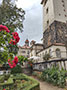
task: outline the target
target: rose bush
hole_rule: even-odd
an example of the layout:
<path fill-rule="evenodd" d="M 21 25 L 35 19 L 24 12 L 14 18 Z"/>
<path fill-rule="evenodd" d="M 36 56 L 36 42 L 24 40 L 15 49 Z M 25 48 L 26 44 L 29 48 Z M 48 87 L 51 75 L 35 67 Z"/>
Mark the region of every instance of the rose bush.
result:
<path fill-rule="evenodd" d="M 9 58 L 8 61 L 8 63 L 10 67 L 10 68 L 14 68 L 18 62 L 18 60 L 17 56 L 15 56 L 13 61 L 12 62 Z"/>
<path fill-rule="evenodd" d="M 19 41 L 20 40 L 19 36 L 17 32 L 13 32 L 11 36 L 10 31 L 6 26 L 3 25 L 0 25 L 0 35 L 3 37 L 0 37 L 0 42 L 1 40 L 0 44 L 0 48 L 1 52 L 7 51 L 5 52 L 8 53 L 8 57 L 9 55 L 8 50 L 6 46 L 6 44 L 16 45 Z M 10 68 L 14 68 L 18 62 L 18 60 L 17 56 L 15 56 L 13 61 L 11 61 L 11 57 L 9 60 L 8 58 L 8 61 Z M 9 37 L 10 38 L 7 37 L 8 35 Z M 4 42 L 1 41 L 3 40 Z M 4 57 L 3 55 L 2 57 Z M 7 34 L 8 33 L 10 34 Z M 2 39 L 2 38 L 3 38 L 4 39 Z M 11 38 L 12 38 L 12 39 L 11 40 Z M 1 49 L 2 49 L 2 50 L 1 51 Z M 0 54 L 0 56 L 1 56 L 1 55 Z"/>

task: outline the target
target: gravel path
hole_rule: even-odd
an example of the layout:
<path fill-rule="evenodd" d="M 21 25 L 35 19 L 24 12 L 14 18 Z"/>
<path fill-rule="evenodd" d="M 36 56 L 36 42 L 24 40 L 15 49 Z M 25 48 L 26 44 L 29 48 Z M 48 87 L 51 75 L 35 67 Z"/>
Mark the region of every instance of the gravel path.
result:
<path fill-rule="evenodd" d="M 64 90 L 66 89 L 59 88 L 56 86 L 51 85 L 53 84 L 48 84 L 47 82 L 41 81 L 35 78 L 35 79 L 39 81 L 40 85 L 40 90 Z M 34 77 L 33 76 L 33 78 L 34 78 Z"/>
<path fill-rule="evenodd" d="M 52 85 L 45 82 L 39 81 L 40 83 L 40 90 L 65 90 L 61 88 L 59 88 L 57 87 Z"/>

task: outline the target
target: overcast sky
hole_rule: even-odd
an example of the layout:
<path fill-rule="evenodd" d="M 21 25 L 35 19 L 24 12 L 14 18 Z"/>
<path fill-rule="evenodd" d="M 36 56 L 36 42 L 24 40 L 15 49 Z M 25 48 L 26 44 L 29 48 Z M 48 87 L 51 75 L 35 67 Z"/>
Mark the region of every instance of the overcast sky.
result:
<path fill-rule="evenodd" d="M 42 22 L 42 16 L 43 18 L 42 11 L 42 5 L 40 4 L 41 2 L 41 0 L 18 0 L 18 2 L 16 3 L 19 8 L 20 8 L 20 7 L 24 9 L 26 14 L 25 15 L 25 19 L 23 25 L 24 25 L 24 29 L 23 33 L 19 33 L 20 37 L 20 40 L 19 45 L 22 46 L 23 45 L 25 40 L 26 40 L 28 37 L 29 41 L 34 40 L 38 42 L 36 43 L 40 43 L 43 36 L 43 32 L 42 25 L 43 27 Z"/>

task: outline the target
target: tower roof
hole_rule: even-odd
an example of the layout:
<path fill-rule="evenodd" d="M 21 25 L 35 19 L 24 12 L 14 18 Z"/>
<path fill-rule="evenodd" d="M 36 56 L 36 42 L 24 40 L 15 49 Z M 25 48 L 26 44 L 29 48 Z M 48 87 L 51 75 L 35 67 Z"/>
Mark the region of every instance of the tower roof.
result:
<path fill-rule="evenodd" d="M 29 41 L 30 40 L 26 39 L 25 43 L 29 43 Z"/>

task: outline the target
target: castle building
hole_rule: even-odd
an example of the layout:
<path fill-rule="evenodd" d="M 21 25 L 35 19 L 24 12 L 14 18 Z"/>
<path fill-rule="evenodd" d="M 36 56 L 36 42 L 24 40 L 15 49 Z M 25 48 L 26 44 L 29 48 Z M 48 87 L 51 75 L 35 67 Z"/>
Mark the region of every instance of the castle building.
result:
<path fill-rule="evenodd" d="M 30 49 L 30 57 L 35 56 L 37 56 L 37 52 L 41 51 L 43 48 L 43 44 L 39 43 L 37 43 L 33 40 L 29 43 L 31 44 Z"/>
<path fill-rule="evenodd" d="M 67 23 L 66 25 L 67 19 L 67 0 L 42 0 L 43 8 L 43 40 L 44 48 L 45 48 L 51 45 L 51 44 L 58 43 L 63 43 L 62 36 L 61 38 L 62 34 L 63 33 L 67 33 Z"/>
<path fill-rule="evenodd" d="M 22 49 L 24 50 L 25 47 L 25 50 L 27 46 L 30 51 L 29 55 L 30 57 L 33 56 L 37 56 L 41 57 L 41 61 L 43 59 L 44 55 L 49 54 L 50 54 L 51 58 L 49 59 L 53 59 L 56 60 L 54 59 L 66 58 L 67 56 L 66 52 L 66 48 L 65 44 L 67 40 L 67 36 L 66 38 L 67 34 L 67 0 L 42 0 L 41 4 L 43 5 L 43 37 L 42 41 L 43 39 L 43 44 L 38 44 L 34 42 L 36 41 L 31 41 L 31 47 L 29 47 L 29 42 L 28 44 L 26 40 L 24 47 L 23 45 Z"/>
<path fill-rule="evenodd" d="M 30 54 L 30 50 L 29 41 L 30 40 L 26 39 L 25 44 L 23 46 L 19 46 L 18 56 L 22 55 L 23 56 L 29 58 Z"/>
<path fill-rule="evenodd" d="M 58 58 L 66 58 L 66 53 L 65 40 L 66 39 L 67 39 L 66 37 L 65 39 L 65 34 L 66 36 L 67 34 L 67 0 L 42 0 L 41 4 L 43 5 L 43 43 L 44 49 L 38 53 L 38 57 L 40 54 L 40 56 L 45 54 L 46 53 L 52 54 L 51 55 L 53 59 Z"/>

